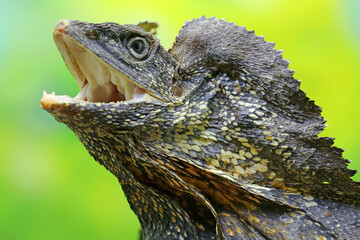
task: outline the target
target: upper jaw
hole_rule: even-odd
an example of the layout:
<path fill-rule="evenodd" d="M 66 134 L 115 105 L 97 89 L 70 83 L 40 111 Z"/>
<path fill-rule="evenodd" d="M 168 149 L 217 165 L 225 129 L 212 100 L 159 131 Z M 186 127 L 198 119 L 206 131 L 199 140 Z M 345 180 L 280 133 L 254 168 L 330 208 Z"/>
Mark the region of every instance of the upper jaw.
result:
<path fill-rule="evenodd" d="M 95 54 L 87 49 L 67 33 L 66 28 L 70 21 L 62 20 L 57 25 L 54 31 L 54 40 L 68 68 L 75 79 L 80 89 L 79 93 L 76 97 L 72 98 L 66 95 L 60 96 L 53 94 L 48 94 L 44 91 L 41 103 L 44 108 L 54 104 L 86 102 L 99 102 L 103 103 L 118 102 L 122 102 L 157 101 L 157 99 L 149 95 L 146 90 L 133 82 L 127 77 L 107 64 Z"/>

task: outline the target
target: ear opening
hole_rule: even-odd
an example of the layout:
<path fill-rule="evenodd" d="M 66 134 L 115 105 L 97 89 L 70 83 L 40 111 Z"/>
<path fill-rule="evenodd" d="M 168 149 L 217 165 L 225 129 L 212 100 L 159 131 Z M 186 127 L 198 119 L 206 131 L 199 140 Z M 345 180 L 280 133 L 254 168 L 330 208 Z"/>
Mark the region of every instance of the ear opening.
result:
<path fill-rule="evenodd" d="M 179 81 L 180 77 L 176 71 L 173 76 L 172 85 L 172 91 L 175 97 L 179 97 L 183 96 L 184 93 L 182 83 Z"/>

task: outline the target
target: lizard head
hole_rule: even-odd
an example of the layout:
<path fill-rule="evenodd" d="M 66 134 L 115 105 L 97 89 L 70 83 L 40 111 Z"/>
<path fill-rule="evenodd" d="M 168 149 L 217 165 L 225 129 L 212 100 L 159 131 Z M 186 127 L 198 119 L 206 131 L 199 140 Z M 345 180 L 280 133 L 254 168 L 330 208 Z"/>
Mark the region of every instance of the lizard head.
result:
<path fill-rule="evenodd" d="M 75 126 L 79 122 L 94 125 L 99 124 L 101 121 L 90 116 L 85 121 L 84 116 L 96 109 L 114 109 L 118 112 L 126 112 L 123 121 L 118 122 L 125 122 L 126 118 L 134 120 L 141 111 L 141 106 L 158 105 L 170 103 L 175 100 L 172 91 L 172 75 L 174 71 L 175 61 L 163 48 L 155 36 L 139 27 L 134 25 L 120 25 L 113 23 L 92 24 L 78 21 L 62 20 L 57 24 L 53 34 L 55 42 L 68 68 L 75 79 L 80 89 L 79 94 L 74 98 L 44 93 L 41 103 L 43 107 L 54 115 L 58 120 L 63 121 Z M 104 117 L 111 117 L 104 110 Z M 129 109 L 138 109 L 133 112 Z M 80 111 L 85 114 L 80 116 Z M 70 123 L 68 118 L 72 119 Z"/>

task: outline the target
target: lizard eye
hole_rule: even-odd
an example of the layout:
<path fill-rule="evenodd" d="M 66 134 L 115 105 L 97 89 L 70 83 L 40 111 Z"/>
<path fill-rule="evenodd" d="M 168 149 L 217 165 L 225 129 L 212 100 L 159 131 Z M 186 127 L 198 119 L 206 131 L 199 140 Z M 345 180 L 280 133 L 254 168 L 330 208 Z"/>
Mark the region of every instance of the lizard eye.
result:
<path fill-rule="evenodd" d="M 149 45 L 147 41 L 143 38 L 139 37 L 132 38 L 134 39 L 129 40 L 127 46 L 131 55 L 135 58 L 139 60 L 141 60 L 145 57 L 147 56 L 149 49 Z"/>

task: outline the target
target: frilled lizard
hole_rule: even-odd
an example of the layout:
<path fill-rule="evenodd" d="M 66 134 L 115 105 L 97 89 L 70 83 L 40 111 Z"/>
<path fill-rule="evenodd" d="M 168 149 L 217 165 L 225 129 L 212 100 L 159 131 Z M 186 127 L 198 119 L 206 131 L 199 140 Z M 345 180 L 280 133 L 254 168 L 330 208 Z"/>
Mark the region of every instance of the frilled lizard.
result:
<path fill-rule="evenodd" d="M 157 24 L 145 23 L 138 25 L 119 25 L 115 23 L 92 24 L 84 22 L 63 20 L 58 23 L 54 32 L 54 38 L 65 62 L 80 88 L 80 93 L 74 98 L 45 93 L 41 101 L 42 107 L 71 129 L 85 146 L 91 156 L 117 177 L 133 210 L 139 218 L 142 229 L 141 239 L 360 239 L 360 184 L 351 179 L 355 172 L 346 168 L 349 161 L 342 157 L 343 150 L 333 146 L 333 138 L 317 136 L 325 127 L 325 120 L 321 115 L 321 109 L 299 89 L 300 81 L 293 78 L 294 71 L 288 69 L 288 61 L 283 59 L 281 52 L 274 49 L 274 43 L 269 43 L 244 28 L 220 19 L 202 17 L 185 23 L 171 48 L 167 51 L 161 46 L 158 39 L 150 32 Z"/>

